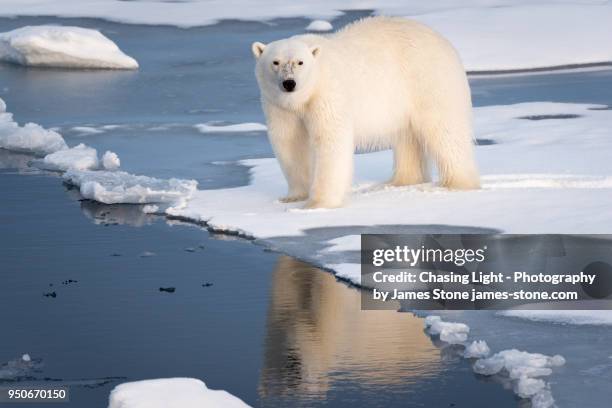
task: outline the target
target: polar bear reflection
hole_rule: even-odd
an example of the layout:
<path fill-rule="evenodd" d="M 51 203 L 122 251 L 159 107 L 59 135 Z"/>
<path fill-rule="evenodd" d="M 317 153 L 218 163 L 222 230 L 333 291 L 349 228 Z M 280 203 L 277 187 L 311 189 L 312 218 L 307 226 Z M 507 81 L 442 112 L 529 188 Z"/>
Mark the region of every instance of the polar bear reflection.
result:
<path fill-rule="evenodd" d="M 424 378 L 435 376 L 440 369 L 440 352 L 423 332 L 422 321 L 409 314 L 392 311 L 361 311 L 361 293 L 337 282 L 333 276 L 289 257 L 281 256 L 273 274 L 273 285 L 268 315 L 264 366 L 260 381 L 259 391 L 262 399 L 286 396 L 301 399 L 324 398 L 327 392 L 332 390 L 336 381 L 356 381 L 362 388 L 385 384 L 387 390 L 395 385 L 404 389 Z"/>

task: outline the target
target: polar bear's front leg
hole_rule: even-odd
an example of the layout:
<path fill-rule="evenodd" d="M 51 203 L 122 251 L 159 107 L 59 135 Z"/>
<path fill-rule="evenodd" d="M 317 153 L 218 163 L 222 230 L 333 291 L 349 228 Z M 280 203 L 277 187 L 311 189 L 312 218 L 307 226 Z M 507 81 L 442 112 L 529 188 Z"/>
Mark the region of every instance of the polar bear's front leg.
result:
<path fill-rule="evenodd" d="M 304 208 L 336 208 L 343 205 L 346 195 L 350 188 L 352 180 L 354 147 L 353 134 L 350 126 L 330 117 L 319 117 L 308 122 L 308 132 L 311 143 L 313 158 L 313 177 L 309 195 L 309 199 Z"/>
<path fill-rule="evenodd" d="M 267 119 L 269 140 L 288 184 L 288 192 L 287 196 L 280 198 L 280 202 L 290 202 L 307 200 L 310 184 L 311 175 L 310 168 L 310 146 L 305 128 L 302 122 L 294 113 L 275 107 L 266 107 L 265 110 Z"/>

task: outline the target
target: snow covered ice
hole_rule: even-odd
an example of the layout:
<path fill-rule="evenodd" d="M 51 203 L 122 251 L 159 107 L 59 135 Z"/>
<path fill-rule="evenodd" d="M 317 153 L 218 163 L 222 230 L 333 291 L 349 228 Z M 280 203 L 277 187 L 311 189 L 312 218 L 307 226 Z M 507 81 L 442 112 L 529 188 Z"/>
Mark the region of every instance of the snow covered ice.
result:
<path fill-rule="evenodd" d="M 205 123 L 201 124 L 196 124 L 195 128 L 202 133 L 229 133 L 252 132 L 263 132 L 267 130 L 266 126 L 260 123 L 243 123 L 227 125 L 223 125 L 215 123 Z"/>
<path fill-rule="evenodd" d="M 432 316 L 428 321 L 426 318 L 425 324 L 429 333 L 432 335 L 439 335 L 441 341 L 451 344 L 460 344 L 466 341 L 470 330 L 468 326 L 462 323 L 443 322 L 438 316 Z"/>
<path fill-rule="evenodd" d="M 214 6 L 209 3 L 195 0 L 176 2 L 101 0 L 41 0 L 34 2 L 19 0 L 3 0 L 0 4 L 0 15 L 6 16 L 25 15 L 36 16 L 89 17 L 136 24 L 171 25 L 186 27 L 214 24 L 222 20 L 235 19 L 258 21 L 287 17 L 302 17 L 330 20 L 342 14 L 341 10 L 374 10 L 374 14 L 410 17 L 427 24 L 449 38 L 459 51 L 468 71 L 490 71 L 519 70 L 582 64 L 604 63 L 612 60 L 612 50 L 603 39 L 612 37 L 612 3 L 593 0 L 544 0 L 536 4 L 528 0 L 465 0 L 460 3 L 448 0 L 434 2 L 391 0 L 379 1 L 371 0 L 361 1 L 319 0 L 291 4 L 270 0 L 251 2 L 243 0 L 225 1 Z M 127 68 L 135 68 L 135 61 L 119 57 L 110 52 L 104 63 L 110 65 L 110 61 Z"/>
<path fill-rule="evenodd" d="M 98 69 L 138 69 L 138 63 L 132 58 L 124 54 L 115 43 L 96 30 L 78 27 L 60 26 L 27 26 L 0 34 L 0 60 L 28 66 Z"/>
<path fill-rule="evenodd" d="M 550 391 L 547 383 L 538 377 L 550 376 L 553 368 L 561 366 L 565 364 L 565 360 L 561 355 L 549 356 L 537 353 L 530 353 L 513 349 L 499 352 L 490 357 L 477 360 L 473 367 L 475 373 L 488 376 L 503 373 L 507 374 L 509 380 L 513 382 L 514 387 L 514 391 L 520 398 L 530 398 L 532 403 L 532 408 L 549 408 L 554 406 L 554 400 Z"/>
<path fill-rule="evenodd" d="M 81 143 L 73 148 L 65 149 L 49 154 L 43 158 L 42 163 L 44 168 L 51 170 L 64 171 L 71 169 L 78 170 L 87 170 L 96 169 L 99 165 L 96 149 L 92 148 Z"/>
<path fill-rule="evenodd" d="M 485 340 L 476 340 L 469 344 L 466 348 L 464 352 L 464 358 L 482 358 L 486 357 L 490 354 L 490 350 Z"/>
<path fill-rule="evenodd" d="M 129 382 L 118 385 L 111 391 L 108 408 L 169 408 L 173 407 L 190 408 L 247 408 L 250 407 L 238 398 L 223 390 L 212 390 L 206 387 L 205 383 L 197 379 L 189 378 L 167 378 Z"/>
<path fill-rule="evenodd" d="M 68 170 L 63 176 L 65 181 L 79 187 L 81 195 L 85 198 L 97 201 L 106 204 L 112 204 L 125 203 L 130 204 L 163 203 L 172 205 L 179 208 L 183 207 L 197 189 L 197 182 L 193 180 L 185 180 L 172 178 L 168 180 L 136 175 L 121 171 L 80 171 Z"/>
<path fill-rule="evenodd" d="M 51 130 L 47 130 L 36 124 L 32 123 L 28 123 L 24 126 L 20 126 L 14 121 L 11 113 L 6 112 L 6 103 L 0 98 L 0 148 L 20 152 L 29 153 L 42 156 L 68 148 L 65 142 L 60 134 Z"/>
<path fill-rule="evenodd" d="M 45 169 L 65 172 L 63 176 L 65 181 L 78 187 L 82 197 L 107 204 L 127 203 L 132 204 L 145 204 L 149 203 L 164 204 L 164 208 L 172 206 L 179 208 L 184 206 L 198 188 L 196 180 L 170 179 L 160 179 L 144 176 L 140 176 L 117 170 L 120 165 L 120 159 L 116 153 L 107 150 L 103 156 L 101 169 L 96 149 L 81 143 L 75 147 L 69 148 L 60 134 L 43 128 L 35 123 L 21 127 L 14 122 L 10 113 L 3 112 L 7 107 L 0 98 L 2 111 L 0 115 L 0 148 L 44 155 L 36 164 Z"/>
<path fill-rule="evenodd" d="M 185 208 L 168 210 L 169 214 L 207 223 L 213 229 L 240 233 L 273 243 L 278 249 L 336 271 L 338 275 L 355 283 L 360 284 L 359 258 L 352 258 L 332 246 L 342 243 L 341 249 L 359 249 L 359 235 L 369 227 L 394 225 L 409 226 L 443 225 L 456 228 L 474 227 L 511 233 L 607 233 L 612 222 L 612 214 L 604 209 L 604 203 L 612 202 L 612 164 L 608 158 L 612 147 L 609 125 L 612 121 L 612 112 L 595 105 L 537 102 L 503 106 L 489 106 L 474 109 L 476 137 L 493 140 L 492 144 L 475 147 L 482 176 L 483 189 L 475 191 L 452 192 L 431 184 L 402 187 L 392 187 L 383 183 L 391 176 L 392 154 L 388 151 L 355 155 L 356 172 L 355 183 L 347 205 L 339 209 L 319 211 L 296 211 L 303 203 L 281 204 L 276 199 L 286 194 L 286 184 L 276 159 L 247 159 L 241 163 L 250 167 L 252 184 L 242 187 L 194 192 L 193 198 Z M 318 228 L 342 228 L 348 229 L 346 234 L 338 233 L 334 241 L 321 245 L 319 237 L 305 233 Z M 287 242 L 275 238 L 293 236 L 300 245 L 288 246 Z M 556 114 L 573 115 L 571 119 L 554 119 Z M 525 117 L 547 117 L 552 115 L 553 119 L 531 120 Z M 516 212 L 516 202 L 521 202 L 524 211 Z"/>
<path fill-rule="evenodd" d="M 120 160 L 117 154 L 111 151 L 106 151 L 103 156 L 102 159 L 102 165 L 104 169 L 109 170 L 115 170 L 119 168 L 120 166 Z"/>

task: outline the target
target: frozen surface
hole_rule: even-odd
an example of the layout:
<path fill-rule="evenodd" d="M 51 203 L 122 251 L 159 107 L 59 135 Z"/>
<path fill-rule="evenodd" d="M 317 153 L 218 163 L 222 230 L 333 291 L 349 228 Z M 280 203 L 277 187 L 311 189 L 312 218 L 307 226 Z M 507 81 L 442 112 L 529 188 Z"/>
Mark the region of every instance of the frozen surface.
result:
<path fill-rule="evenodd" d="M 20 152 L 29 153 L 37 155 L 44 155 L 55 152 L 59 150 L 66 149 L 67 145 L 61 135 L 51 130 L 47 130 L 36 124 L 32 123 L 28 123 L 23 126 L 19 126 L 13 119 L 12 114 L 6 112 L 6 103 L 0 98 L 0 148 Z"/>
<path fill-rule="evenodd" d="M 42 161 L 43 166 L 47 169 L 53 170 L 64 171 L 71 169 L 78 170 L 92 170 L 98 168 L 99 163 L 96 149 L 92 148 L 81 143 L 81 144 L 71 148 L 62 150 L 46 155 Z"/>
<path fill-rule="evenodd" d="M 125 203 L 130 204 L 142 204 L 149 203 L 168 204 L 180 208 L 192 197 L 197 188 L 197 182 L 193 180 L 187 180 L 171 178 L 167 180 L 132 174 L 122 171 L 82 171 L 70 170 L 63 174 L 65 181 L 78 187 L 82 197 L 107 204 Z"/>
<path fill-rule="evenodd" d="M 307 31 L 320 32 L 330 31 L 333 30 L 333 25 L 329 22 L 325 20 L 313 20 L 306 28 Z"/>
<path fill-rule="evenodd" d="M 266 126 L 260 123 L 243 123 L 227 125 L 224 125 L 212 123 L 205 123 L 203 124 L 196 124 L 195 126 L 197 130 L 203 133 L 231 133 L 254 132 L 263 132 L 267 130 Z"/>
<path fill-rule="evenodd" d="M 10 62 L 27 66 L 98 69 L 138 69 L 138 63 L 132 58 L 124 54 L 115 43 L 96 30 L 78 27 L 60 26 L 46 26 L 27 26 L 0 34 L 0 61 Z"/>
<path fill-rule="evenodd" d="M 490 353 L 490 349 L 487 344 L 485 340 L 475 340 L 467 346 L 464 352 L 464 358 L 483 358 L 487 357 Z"/>
<path fill-rule="evenodd" d="M 102 165 L 104 169 L 109 170 L 115 170 L 119 168 L 120 166 L 120 160 L 117 154 L 111 151 L 106 151 L 103 156 L 102 159 Z"/>
<path fill-rule="evenodd" d="M 92 17 L 137 24 L 159 24 L 186 27 L 213 24 L 218 21 L 237 18 L 258 21 L 284 17 L 332 18 L 342 15 L 341 10 L 373 10 L 375 14 L 408 16 L 428 24 L 448 37 L 457 47 L 469 71 L 489 71 L 529 69 L 546 67 L 608 62 L 612 60 L 612 51 L 602 39 L 612 36 L 612 6 L 609 1 L 587 0 L 544 0 L 535 4 L 527 0 L 482 0 L 426 2 L 415 0 L 358 1 L 320 0 L 298 4 L 272 0 L 257 2 L 242 0 L 208 2 L 196 0 L 175 2 L 102 0 L 5 0 L 0 3 L 0 15 L 8 16 L 21 15 L 40 16 L 47 15 L 67 17 Z M 135 61 L 117 59 L 116 64 L 122 67 L 135 68 Z"/>
<path fill-rule="evenodd" d="M 612 213 L 605 208 L 612 199 L 612 164 L 608 158 L 612 147 L 609 125 L 612 121 L 612 111 L 595 105 L 569 104 L 543 102 L 475 108 L 476 137 L 493 141 L 476 148 L 483 184 L 481 191 L 452 192 L 431 184 L 403 187 L 391 187 L 383 183 L 391 176 L 392 154 L 388 151 L 356 155 L 356 181 L 348 203 L 341 209 L 306 211 L 299 208 L 304 203 L 282 204 L 276 200 L 287 192 L 285 181 L 275 159 L 246 160 L 242 163 L 251 167 L 252 184 L 244 187 L 196 192 L 186 208 L 169 210 L 170 214 L 206 222 L 213 229 L 236 232 L 274 242 L 274 247 L 336 270 L 340 276 L 360 284 L 359 258 L 350 251 L 338 251 L 336 247 L 358 250 L 358 234 L 375 227 L 388 226 L 385 231 L 396 225 L 421 226 L 443 225 L 460 229 L 468 226 L 513 233 L 607 233 L 612 225 Z M 319 243 L 321 238 L 308 232 L 319 228 L 344 228 L 348 233 L 338 233 L 328 252 Z M 516 212 L 517 202 L 522 206 L 522 211 Z M 278 238 L 292 236 L 292 240 Z"/>
<path fill-rule="evenodd" d="M 490 357 L 477 360 L 473 367 L 475 372 L 479 374 L 489 376 L 504 373 L 512 383 L 514 391 L 519 397 L 532 399 L 532 408 L 549 408 L 554 406 L 554 401 L 548 384 L 540 378 L 551 375 L 554 367 L 559 367 L 565 365 L 565 360 L 561 355 L 549 356 L 537 353 L 530 353 L 513 349 L 509 349 L 497 353 Z"/>
<path fill-rule="evenodd" d="M 197 379 L 189 378 L 167 378 L 124 383 L 117 386 L 111 392 L 108 408 L 168 408 L 172 407 L 191 408 L 247 408 L 250 407 L 238 398 L 223 390 L 212 390 L 206 387 L 205 383 Z"/>
<path fill-rule="evenodd" d="M 520 318 L 534 321 L 547 322 L 576 325 L 599 325 L 612 326 L 612 310 L 506 310 L 497 313 L 502 316 Z"/>
<path fill-rule="evenodd" d="M 439 336 L 441 341 L 451 344 L 461 344 L 465 342 L 469 334 L 469 327 L 462 323 L 444 322 L 437 316 L 431 316 L 424 321 L 429 334 Z"/>

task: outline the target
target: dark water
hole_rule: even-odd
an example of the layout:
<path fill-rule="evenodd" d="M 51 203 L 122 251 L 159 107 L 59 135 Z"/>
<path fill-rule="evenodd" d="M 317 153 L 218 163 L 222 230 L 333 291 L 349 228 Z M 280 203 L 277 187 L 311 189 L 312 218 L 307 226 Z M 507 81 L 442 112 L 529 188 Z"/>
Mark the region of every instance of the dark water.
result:
<path fill-rule="evenodd" d="M 211 235 L 201 228 L 142 214 L 137 206 L 105 206 L 81 200 L 54 176 L 18 174 L 4 170 L 0 175 L 0 187 L 5 193 L 0 211 L 0 320 L 3 324 L 0 346 L 0 363 L 28 354 L 42 361 L 42 368 L 23 373 L 13 381 L 0 380 L 0 387 L 37 384 L 70 386 L 72 407 L 104 407 L 112 387 L 122 381 L 161 377 L 184 376 L 202 378 L 211 388 L 224 388 L 254 406 L 278 407 L 301 406 L 428 406 L 487 407 L 493 399 L 501 406 L 515 406 L 514 396 L 473 376 L 469 364 L 448 350 L 437 348 L 423 332 L 421 319 L 393 311 L 360 311 L 360 292 L 337 281 L 331 275 L 287 256 L 271 253 L 244 240 Z M 175 287 L 175 293 L 160 292 L 159 288 Z M 56 297 L 42 296 L 55 291 Z"/>

